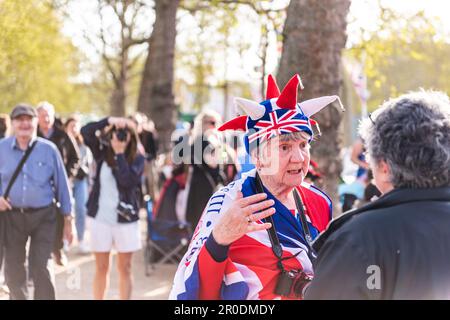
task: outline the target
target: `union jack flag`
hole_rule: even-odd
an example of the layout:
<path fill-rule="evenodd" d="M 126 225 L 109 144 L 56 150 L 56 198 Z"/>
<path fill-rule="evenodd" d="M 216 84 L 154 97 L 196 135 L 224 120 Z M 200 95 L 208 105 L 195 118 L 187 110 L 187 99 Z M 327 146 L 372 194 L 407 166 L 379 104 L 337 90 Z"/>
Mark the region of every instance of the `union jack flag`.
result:
<path fill-rule="evenodd" d="M 233 205 L 239 191 L 245 198 L 255 193 L 255 181 L 256 169 L 243 174 L 242 178 L 217 191 L 210 199 L 204 210 L 188 249 L 181 261 L 176 272 L 169 299 L 186 300 L 206 299 L 211 300 L 248 300 L 259 299 L 263 300 L 291 298 L 277 295 L 274 291 L 281 271 L 276 267 L 278 260 L 272 250 L 272 245 L 267 230 L 261 230 L 248 233 L 230 245 L 224 261 L 218 262 L 214 257 L 220 248 L 207 245 L 213 229 L 220 219 Z M 308 247 L 305 239 L 302 225 L 295 210 L 290 210 L 279 201 L 275 201 L 275 197 L 267 190 L 268 199 L 273 199 L 276 212 L 272 217 L 276 232 L 281 245 L 284 269 L 289 270 L 302 270 L 309 274 L 313 274 L 313 267 L 308 254 Z M 331 201 L 322 191 L 306 183 L 296 186 L 306 208 L 307 223 L 313 239 L 326 228 L 332 216 Z"/>
<path fill-rule="evenodd" d="M 255 130 L 259 130 L 255 133 L 249 135 L 249 142 L 251 143 L 258 139 L 264 140 L 269 139 L 274 136 L 279 135 L 286 133 L 297 132 L 302 131 L 301 126 L 306 126 L 309 128 L 308 120 L 302 119 L 298 119 L 299 113 L 295 110 L 290 110 L 284 113 L 281 116 L 277 114 L 280 111 L 286 111 L 284 110 L 276 110 L 269 113 L 270 120 L 259 120 L 254 126 Z"/>

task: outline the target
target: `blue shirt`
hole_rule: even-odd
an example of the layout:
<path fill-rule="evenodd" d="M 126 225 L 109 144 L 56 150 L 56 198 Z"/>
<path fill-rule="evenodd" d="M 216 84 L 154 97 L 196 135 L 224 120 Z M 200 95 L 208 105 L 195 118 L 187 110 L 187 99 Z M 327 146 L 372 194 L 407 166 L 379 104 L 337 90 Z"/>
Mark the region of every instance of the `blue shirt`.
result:
<path fill-rule="evenodd" d="M 66 171 L 61 157 L 55 145 L 50 141 L 40 138 L 36 138 L 37 142 L 29 157 L 22 168 L 10 191 L 9 197 L 11 206 L 19 208 L 38 208 L 47 206 L 52 204 L 54 198 L 61 203 L 61 210 L 64 215 L 69 215 L 71 212 L 71 196 Z M 13 174 L 25 151 L 21 150 L 17 144 L 14 136 L 0 140 L 0 195 L 3 195 Z"/>

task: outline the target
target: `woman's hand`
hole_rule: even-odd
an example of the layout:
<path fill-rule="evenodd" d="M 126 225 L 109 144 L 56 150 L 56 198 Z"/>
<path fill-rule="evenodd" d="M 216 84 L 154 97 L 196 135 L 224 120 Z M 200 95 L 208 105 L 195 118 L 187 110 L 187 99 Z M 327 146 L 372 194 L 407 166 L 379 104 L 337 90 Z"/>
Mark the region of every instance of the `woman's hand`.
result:
<path fill-rule="evenodd" d="M 267 198 L 267 194 L 261 193 L 244 198 L 241 192 L 238 192 L 237 197 L 233 204 L 221 217 L 215 226 L 212 232 L 214 238 L 218 244 L 224 245 L 228 245 L 237 240 L 247 233 L 262 230 L 268 229 L 271 227 L 271 223 L 264 223 L 260 224 L 255 222 L 271 215 L 275 213 L 275 209 L 270 207 L 274 205 L 274 200 L 263 200 Z"/>
<path fill-rule="evenodd" d="M 117 138 L 116 133 L 114 131 L 111 137 L 111 146 L 115 154 L 121 154 L 125 153 L 127 145 L 130 140 L 130 134 L 131 133 L 127 132 L 127 138 L 125 141 L 121 141 Z"/>
<path fill-rule="evenodd" d="M 109 117 L 108 119 L 108 123 L 113 126 L 114 126 L 119 129 L 124 128 L 131 128 L 136 129 L 136 124 L 131 120 L 126 118 L 118 117 Z"/>

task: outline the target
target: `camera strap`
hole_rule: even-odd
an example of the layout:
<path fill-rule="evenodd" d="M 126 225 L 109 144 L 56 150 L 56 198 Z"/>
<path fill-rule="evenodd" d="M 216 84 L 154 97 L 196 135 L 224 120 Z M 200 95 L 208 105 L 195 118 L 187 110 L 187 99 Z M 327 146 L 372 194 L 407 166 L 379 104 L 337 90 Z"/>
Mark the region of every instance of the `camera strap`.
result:
<path fill-rule="evenodd" d="M 312 247 L 312 237 L 308 226 L 303 203 L 300 196 L 294 187 L 293 194 L 299 216 L 304 238 L 305 238 L 307 249 L 307 254 L 312 263 L 316 258 L 316 254 Z M 278 261 L 278 266 L 281 271 L 284 272 L 286 271 L 282 263 L 286 258 L 282 258 L 282 249 L 276 230 L 274 222 L 272 216 L 268 216 L 262 220 L 266 223 L 271 223 L 272 227 L 267 230 L 271 244 L 273 253 L 277 257 Z M 260 177 L 256 172 L 255 181 L 256 189 L 257 193 L 264 193 L 264 189 Z M 298 255 L 302 251 L 299 251 L 294 257 Z"/>
<path fill-rule="evenodd" d="M 294 199 L 300 220 L 304 237 L 308 248 L 308 252 L 307 253 L 312 263 L 316 258 L 317 256 L 315 251 L 313 250 L 312 245 L 312 238 L 305 214 L 306 209 L 301 198 L 301 197 L 297 191 L 294 187 L 293 192 Z"/>
<path fill-rule="evenodd" d="M 274 222 L 272 216 L 269 216 L 263 219 L 262 220 L 266 223 L 271 223 L 271 228 L 267 229 L 267 230 L 271 244 L 273 253 L 277 257 L 278 261 L 277 265 L 282 272 L 285 272 L 284 265 L 283 267 L 282 260 L 282 248 L 277 235 Z M 255 180 L 256 192 L 259 193 L 264 193 L 264 189 L 258 173 L 256 171 Z"/>
<path fill-rule="evenodd" d="M 261 220 L 263 220 L 266 223 L 271 223 L 271 228 L 267 229 L 267 230 L 271 244 L 272 250 L 274 254 L 278 260 L 277 265 L 281 272 L 287 272 L 283 265 L 282 261 L 288 259 L 296 257 L 302 251 L 300 251 L 293 256 L 286 258 L 282 258 L 283 250 L 278 237 L 273 219 L 271 215 Z M 256 183 L 256 189 L 257 193 L 264 193 L 264 188 L 257 172 L 255 177 Z"/>

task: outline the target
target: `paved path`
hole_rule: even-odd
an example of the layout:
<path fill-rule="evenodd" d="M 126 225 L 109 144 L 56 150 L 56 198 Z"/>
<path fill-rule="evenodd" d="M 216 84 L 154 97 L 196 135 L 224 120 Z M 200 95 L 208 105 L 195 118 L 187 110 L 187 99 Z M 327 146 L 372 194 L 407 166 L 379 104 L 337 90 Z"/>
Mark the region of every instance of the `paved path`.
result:
<path fill-rule="evenodd" d="M 88 300 L 92 299 L 92 286 L 95 268 L 95 263 L 93 255 L 82 256 L 69 253 L 69 264 L 66 268 L 58 267 L 55 269 L 56 279 L 57 299 L 70 300 Z M 144 259 L 143 251 L 141 250 L 134 255 L 133 262 L 133 269 L 134 285 L 132 299 L 139 300 L 156 300 L 167 299 L 170 291 L 176 267 L 175 265 L 163 265 L 152 272 L 150 276 L 145 276 Z M 107 299 L 119 299 L 118 284 L 118 278 L 115 266 L 116 260 L 115 254 L 112 259 L 110 279 L 111 279 L 108 292 Z"/>

